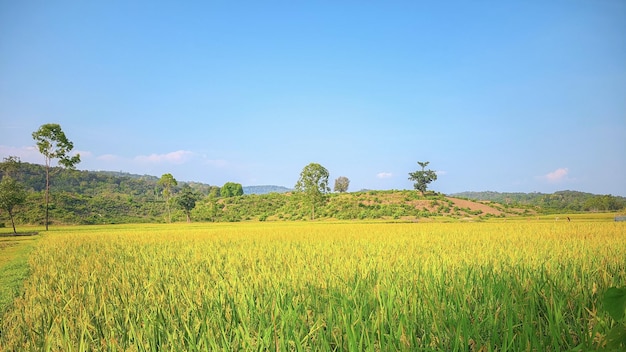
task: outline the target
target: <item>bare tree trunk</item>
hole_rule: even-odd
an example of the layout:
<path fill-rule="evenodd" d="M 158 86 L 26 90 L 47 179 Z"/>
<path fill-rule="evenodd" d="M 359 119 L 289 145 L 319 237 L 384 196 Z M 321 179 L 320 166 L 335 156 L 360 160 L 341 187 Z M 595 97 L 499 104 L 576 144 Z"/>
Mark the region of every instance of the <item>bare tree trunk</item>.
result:
<path fill-rule="evenodd" d="M 13 229 L 15 235 L 17 235 L 16 229 L 13 216 L 12 211 L 9 210 L 8 212 L 10 217 Z"/>
<path fill-rule="evenodd" d="M 49 217 L 49 161 L 47 161 L 46 170 L 46 186 L 45 201 L 46 205 L 45 220 L 45 225 L 46 231 L 48 231 Z"/>
<path fill-rule="evenodd" d="M 190 213 L 188 212 L 186 213 L 187 219 L 187 223 L 191 223 Z"/>

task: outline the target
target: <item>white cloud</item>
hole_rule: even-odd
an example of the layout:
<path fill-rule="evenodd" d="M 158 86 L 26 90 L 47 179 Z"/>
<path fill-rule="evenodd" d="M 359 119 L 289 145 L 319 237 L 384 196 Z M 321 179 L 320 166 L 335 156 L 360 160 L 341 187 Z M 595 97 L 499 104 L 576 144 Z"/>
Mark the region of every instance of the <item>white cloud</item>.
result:
<path fill-rule="evenodd" d="M 25 162 L 34 163 L 43 163 L 44 159 L 35 146 L 18 147 L 6 146 L 0 145 L 0 158 L 6 158 L 10 156 L 15 156 L 19 157 L 21 161 Z"/>
<path fill-rule="evenodd" d="M 377 178 L 382 179 L 391 178 L 393 176 L 392 173 L 388 172 L 381 172 L 376 175 Z"/>
<path fill-rule="evenodd" d="M 141 155 L 136 157 L 135 156 L 135 160 L 140 162 L 153 163 L 157 164 L 159 163 L 182 164 L 189 160 L 193 154 L 193 152 L 182 150 L 178 151 L 172 152 L 164 154 L 152 154 L 148 156 Z"/>
<path fill-rule="evenodd" d="M 446 175 L 447 173 L 447 171 L 439 170 L 441 171 L 436 171 L 436 174 L 439 176 Z"/>
<path fill-rule="evenodd" d="M 560 168 L 547 174 L 543 176 L 543 178 L 550 182 L 554 183 L 563 181 L 567 179 L 567 176 L 569 172 L 568 168 Z"/>

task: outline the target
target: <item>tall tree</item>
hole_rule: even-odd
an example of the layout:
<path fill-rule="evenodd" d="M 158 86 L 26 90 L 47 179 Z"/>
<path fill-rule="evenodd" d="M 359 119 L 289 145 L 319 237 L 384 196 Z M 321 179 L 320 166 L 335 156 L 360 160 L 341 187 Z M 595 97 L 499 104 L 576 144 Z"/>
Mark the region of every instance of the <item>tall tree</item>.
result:
<path fill-rule="evenodd" d="M 343 176 L 339 176 L 335 181 L 334 187 L 334 191 L 336 192 L 343 193 L 348 191 L 349 185 L 350 182 L 348 178 Z"/>
<path fill-rule="evenodd" d="M 311 206 L 311 219 L 315 219 L 315 209 L 316 205 L 323 204 L 326 199 L 326 193 L 330 191 L 328 184 L 329 173 L 327 169 L 317 163 L 311 163 L 304 167 L 300 175 L 300 177 L 295 186 L 295 190 L 304 194 L 308 202 Z"/>
<path fill-rule="evenodd" d="M 178 195 L 176 199 L 176 203 L 182 208 L 185 213 L 187 218 L 187 222 L 190 223 L 191 221 L 191 217 L 190 213 L 195 207 L 197 201 L 199 197 L 188 184 L 184 184 Z"/>
<path fill-rule="evenodd" d="M 437 179 L 437 175 L 435 171 L 431 170 L 427 170 L 425 169 L 429 162 L 427 161 L 425 162 L 418 162 L 422 169 L 414 172 L 409 173 L 409 180 L 414 181 L 414 188 L 420 191 L 423 197 L 425 193 L 429 184 Z"/>
<path fill-rule="evenodd" d="M 171 173 L 167 173 L 162 175 L 157 184 L 164 188 L 162 192 L 166 206 L 168 214 L 168 222 L 172 223 L 171 222 L 171 211 L 170 202 L 173 190 L 173 189 L 178 183 Z"/>
<path fill-rule="evenodd" d="M 243 194 L 243 188 L 241 184 L 232 182 L 228 182 L 223 185 L 223 186 L 220 191 L 220 193 L 221 197 L 225 197 L 225 198 L 244 195 Z"/>
<path fill-rule="evenodd" d="M 0 209 L 7 211 L 9 215 L 13 228 L 14 234 L 17 234 L 14 219 L 13 210 L 15 206 L 23 204 L 26 198 L 26 192 L 22 184 L 15 180 L 9 176 L 4 176 L 0 182 Z"/>
<path fill-rule="evenodd" d="M 48 123 L 43 125 L 36 131 L 31 134 L 36 143 L 39 151 L 45 158 L 46 181 L 45 204 L 46 202 L 45 223 L 46 230 L 48 230 L 49 222 L 50 177 L 51 160 L 58 159 L 58 163 L 63 167 L 70 169 L 74 169 L 76 164 L 80 163 L 80 155 L 69 156 L 74 144 L 66 137 L 59 124 Z"/>

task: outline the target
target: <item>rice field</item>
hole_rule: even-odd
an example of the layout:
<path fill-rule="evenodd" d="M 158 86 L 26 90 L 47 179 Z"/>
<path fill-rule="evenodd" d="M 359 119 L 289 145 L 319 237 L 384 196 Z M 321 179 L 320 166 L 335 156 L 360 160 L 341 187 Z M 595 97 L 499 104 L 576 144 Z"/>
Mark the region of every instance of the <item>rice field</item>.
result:
<path fill-rule="evenodd" d="M 600 305 L 600 294 L 610 286 L 626 286 L 626 224 L 607 222 L 417 223 L 413 224 L 302 222 L 215 224 L 135 225 L 56 228 L 42 235 L 29 259 L 30 277 L 0 323 L 0 350 L 94 351 L 335 351 L 562 351 L 576 348 L 587 351 L 601 346 L 613 322 Z"/>

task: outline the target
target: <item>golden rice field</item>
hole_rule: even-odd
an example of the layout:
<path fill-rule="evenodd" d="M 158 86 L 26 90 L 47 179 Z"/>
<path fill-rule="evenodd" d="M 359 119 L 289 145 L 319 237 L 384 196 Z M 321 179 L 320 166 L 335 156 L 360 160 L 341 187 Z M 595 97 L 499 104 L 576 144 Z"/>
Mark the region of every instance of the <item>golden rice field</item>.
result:
<path fill-rule="evenodd" d="M 96 226 L 54 228 L 42 236 L 29 258 L 31 270 L 22 292 L 1 320 L 0 350 L 91 351 L 251 351 L 268 350 L 291 351 L 561 351 L 575 348 L 586 350 L 601 346 L 612 321 L 600 305 L 600 294 L 608 287 L 626 285 L 626 224 L 609 222 L 416 223 L 412 224 L 359 223 L 265 223 Z"/>

